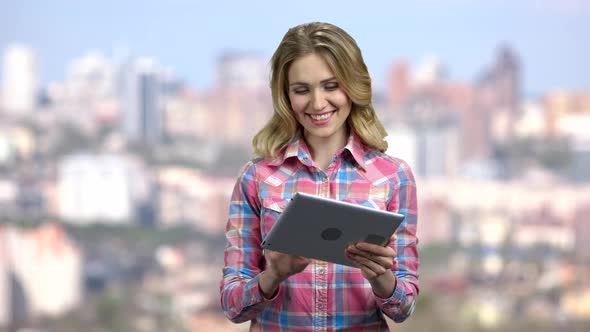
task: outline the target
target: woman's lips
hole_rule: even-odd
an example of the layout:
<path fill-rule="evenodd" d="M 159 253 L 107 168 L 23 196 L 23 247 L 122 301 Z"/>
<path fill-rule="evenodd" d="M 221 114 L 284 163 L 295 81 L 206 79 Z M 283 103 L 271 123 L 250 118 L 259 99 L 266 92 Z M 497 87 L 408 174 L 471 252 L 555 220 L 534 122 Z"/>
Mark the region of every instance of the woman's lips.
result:
<path fill-rule="evenodd" d="M 310 119 L 313 124 L 317 126 L 321 126 L 325 125 L 330 122 L 331 119 L 336 112 L 337 111 L 329 111 L 331 112 L 327 112 L 316 114 L 312 114 L 306 113 L 306 116 L 309 116 Z"/>

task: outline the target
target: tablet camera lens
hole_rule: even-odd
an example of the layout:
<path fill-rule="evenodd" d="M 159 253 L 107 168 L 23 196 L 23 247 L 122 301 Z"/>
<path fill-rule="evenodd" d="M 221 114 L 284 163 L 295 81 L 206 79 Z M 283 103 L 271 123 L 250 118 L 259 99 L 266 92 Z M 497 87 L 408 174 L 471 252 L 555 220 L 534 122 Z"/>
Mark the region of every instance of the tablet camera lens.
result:
<path fill-rule="evenodd" d="M 323 231 L 322 230 L 321 236 L 324 240 L 333 241 L 339 239 L 342 234 L 342 233 L 339 229 L 335 228 L 328 228 Z"/>

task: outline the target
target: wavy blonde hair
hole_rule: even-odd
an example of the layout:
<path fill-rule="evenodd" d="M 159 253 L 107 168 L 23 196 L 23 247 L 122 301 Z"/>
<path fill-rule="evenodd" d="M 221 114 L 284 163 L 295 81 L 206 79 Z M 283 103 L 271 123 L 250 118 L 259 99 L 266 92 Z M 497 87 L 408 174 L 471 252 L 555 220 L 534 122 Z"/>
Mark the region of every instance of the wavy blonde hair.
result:
<path fill-rule="evenodd" d="M 387 134 L 383 126 L 377 117 L 372 105 L 371 79 L 362 57 L 361 51 L 352 37 L 342 29 L 329 23 L 314 22 L 296 26 L 288 30 L 271 59 L 271 71 L 270 84 L 274 110 L 272 118 L 253 138 L 253 147 L 256 155 L 266 158 L 276 158 L 281 150 L 295 137 L 300 126 L 293 114 L 288 96 L 288 73 L 290 66 L 296 59 L 311 53 L 315 53 L 323 57 L 333 72 L 340 86 L 352 101 L 351 112 L 347 120 L 348 125 L 360 138 L 366 146 L 384 152 L 387 148 L 387 143 L 384 139 Z"/>

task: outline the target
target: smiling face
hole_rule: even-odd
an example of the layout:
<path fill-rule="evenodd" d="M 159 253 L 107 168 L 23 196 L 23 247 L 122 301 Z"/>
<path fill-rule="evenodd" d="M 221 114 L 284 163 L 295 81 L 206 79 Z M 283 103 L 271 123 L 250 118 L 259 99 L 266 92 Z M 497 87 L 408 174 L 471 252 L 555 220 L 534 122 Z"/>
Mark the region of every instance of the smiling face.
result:
<path fill-rule="evenodd" d="M 304 128 L 304 136 L 311 145 L 319 142 L 344 146 L 347 139 L 347 128 L 346 121 L 351 111 L 352 103 L 350 99 L 341 87 L 334 74 L 324 59 L 316 53 L 311 53 L 294 60 L 288 71 L 289 90 L 288 95 L 291 107 L 297 120 Z"/>

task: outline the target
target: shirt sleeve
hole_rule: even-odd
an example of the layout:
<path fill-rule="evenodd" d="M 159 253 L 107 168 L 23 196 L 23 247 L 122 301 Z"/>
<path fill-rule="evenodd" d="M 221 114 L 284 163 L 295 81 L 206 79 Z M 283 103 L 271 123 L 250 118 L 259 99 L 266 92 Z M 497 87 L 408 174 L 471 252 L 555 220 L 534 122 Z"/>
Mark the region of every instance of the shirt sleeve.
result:
<path fill-rule="evenodd" d="M 408 318 L 414 310 L 419 289 L 418 284 L 418 268 L 419 264 L 417 248 L 418 239 L 416 235 L 417 227 L 417 203 L 416 184 L 412 171 L 406 163 L 402 162 L 396 176 L 393 180 L 393 195 L 387 206 L 388 211 L 404 214 L 405 218 L 392 237 L 389 246 L 393 248 L 397 254 L 394 260 L 392 269 L 397 280 L 397 284 L 391 296 L 387 299 L 383 299 L 376 296 L 376 301 L 382 312 L 396 322 L 401 322 Z"/>
<path fill-rule="evenodd" d="M 254 163 L 250 162 L 243 168 L 234 188 L 231 198 L 229 210 L 229 216 L 225 233 L 227 241 L 224 256 L 223 278 L 220 285 L 221 306 L 226 316 L 235 323 L 245 322 L 256 317 L 272 299 L 268 300 L 263 297 L 259 287 L 258 281 L 261 270 L 260 263 L 262 259 L 260 224 L 260 204 L 257 193 L 258 191 Z"/>

